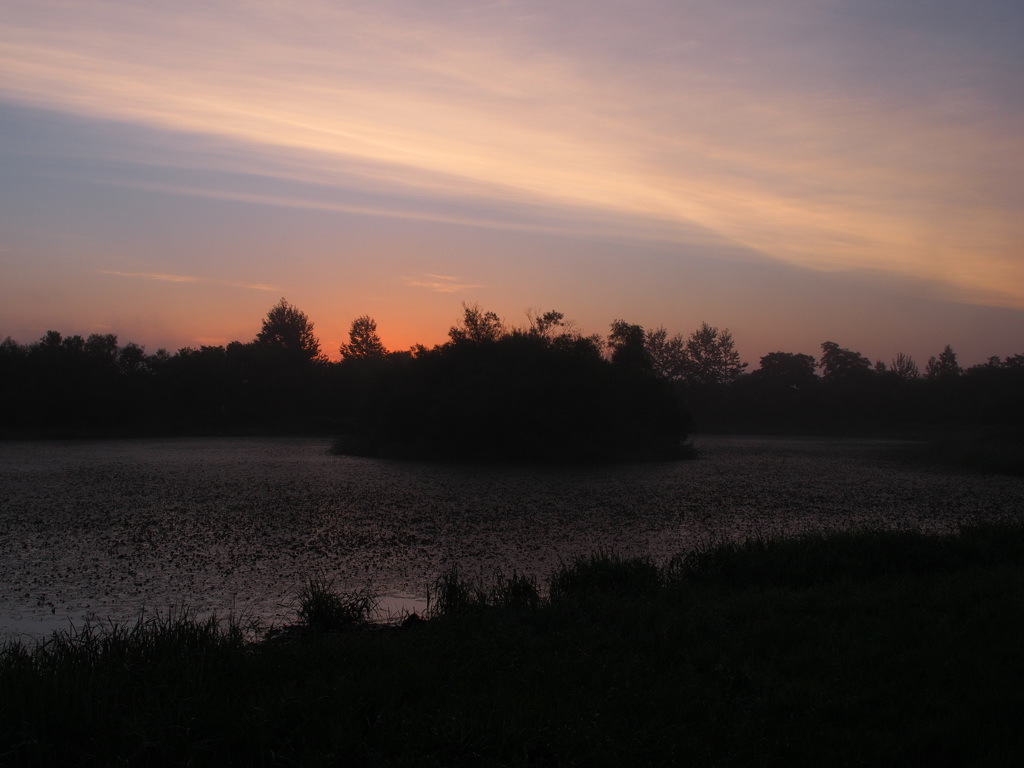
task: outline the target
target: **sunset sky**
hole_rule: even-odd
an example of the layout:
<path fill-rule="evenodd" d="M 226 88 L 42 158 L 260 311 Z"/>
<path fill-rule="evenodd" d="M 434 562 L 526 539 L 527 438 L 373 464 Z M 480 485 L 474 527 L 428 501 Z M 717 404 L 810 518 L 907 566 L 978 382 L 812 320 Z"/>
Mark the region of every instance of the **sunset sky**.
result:
<path fill-rule="evenodd" d="M 825 339 L 887 362 L 902 350 L 923 363 L 949 342 L 965 364 L 1024 351 L 1024 8 L 1020 0 L 691 0 L 438 2 L 317 0 L 3 0 L 0 12 L 0 336 L 30 343 L 50 328 L 66 333 L 110 332 L 152 350 L 252 340 L 266 311 L 283 296 L 311 316 L 324 350 L 334 358 L 353 318 L 370 313 L 389 348 L 441 342 L 464 302 L 475 302 L 515 324 L 530 310 L 560 309 L 586 333 L 605 333 L 614 318 L 688 334 L 703 322 L 731 329 L 745 361 L 778 350 L 818 355 Z"/>

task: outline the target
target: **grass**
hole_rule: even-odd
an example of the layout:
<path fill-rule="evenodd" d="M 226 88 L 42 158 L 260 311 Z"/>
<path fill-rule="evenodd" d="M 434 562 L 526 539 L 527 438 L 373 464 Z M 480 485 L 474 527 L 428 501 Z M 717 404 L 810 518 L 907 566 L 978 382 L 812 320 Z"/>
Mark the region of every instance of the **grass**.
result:
<path fill-rule="evenodd" d="M 454 570 L 442 575 L 432 590 L 428 620 L 366 631 L 365 616 L 294 635 L 288 642 L 252 641 L 243 625 L 179 614 L 129 627 L 99 626 L 56 636 L 40 644 L 9 643 L 0 653 L 0 765 L 687 765 L 712 766 L 839 765 L 1016 765 L 1024 751 L 1024 661 L 1019 647 L 1024 631 L 1024 525 L 1010 523 L 970 526 L 945 536 L 895 531 L 866 531 L 705 545 L 664 565 L 603 552 L 568 563 L 552 575 L 544 598 L 537 583 L 518 574 L 471 583 Z M 320 578 L 306 596 L 330 616 L 349 600 Z"/>
<path fill-rule="evenodd" d="M 368 623 L 377 607 L 377 602 L 373 596 L 363 592 L 342 594 L 335 590 L 333 580 L 322 575 L 309 578 L 297 597 L 299 602 L 298 615 L 300 625 L 314 632 L 336 632 L 350 627 Z"/>
<path fill-rule="evenodd" d="M 489 584 L 481 582 L 469 582 L 462 577 L 457 567 L 452 567 L 441 575 L 428 592 L 427 614 L 435 618 L 450 618 L 476 614 L 495 609 L 514 614 L 539 608 L 542 601 L 536 580 L 513 571 L 511 576 L 507 577 L 499 571 Z"/>

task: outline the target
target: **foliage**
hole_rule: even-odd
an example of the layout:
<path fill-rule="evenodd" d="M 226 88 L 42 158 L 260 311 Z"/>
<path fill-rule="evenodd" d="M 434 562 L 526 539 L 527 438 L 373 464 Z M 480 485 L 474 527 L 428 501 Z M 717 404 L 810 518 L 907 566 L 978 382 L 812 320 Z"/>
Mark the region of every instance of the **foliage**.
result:
<path fill-rule="evenodd" d="M 658 591 L 662 581 L 660 570 L 649 558 L 624 558 L 613 552 L 598 552 L 577 559 L 561 568 L 552 576 L 550 586 L 550 600 L 556 604 L 584 599 L 607 598 L 614 596 L 642 599 Z"/>
<path fill-rule="evenodd" d="M 463 579 L 457 566 L 453 566 L 440 575 L 428 591 L 427 612 L 433 617 L 456 616 L 479 611 L 487 606 L 487 596 L 482 585 L 475 585 Z"/>
<path fill-rule="evenodd" d="M 917 365 L 912 357 L 901 352 L 891 361 L 890 372 L 901 380 L 914 380 L 920 377 L 920 373 Z"/>
<path fill-rule="evenodd" d="M 611 352 L 611 363 L 622 368 L 644 373 L 653 370 L 652 360 L 645 346 L 645 333 L 642 326 L 628 323 L 617 319 L 612 323 L 608 341 Z"/>
<path fill-rule="evenodd" d="M 289 303 L 282 297 L 278 303 L 270 309 L 255 340 L 256 346 L 277 350 L 294 358 L 311 361 L 323 359 L 318 340 L 314 333 L 314 326 L 305 313 Z"/>
<path fill-rule="evenodd" d="M 496 573 L 495 583 L 491 590 L 490 597 L 490 603 L 497 608 L 506 611 L 529 611 L 538 609 L 542 603 L 537 580 L 524 574 L 520 574 L 513 570 L 512 575 L 506 578 L 501 572 Z"/>
<path fill-rule="evenodd" d="M 871 361 L 859 353 L 848 349 L 839 347 L 835 342 L 827 341 L 821 345 L 822 353 L 820 364 L 824 378 L 828 380 L 835 380 L 853 377 L 871 372 Z"/>
<path fill-rule="evenodd" d="M 376 606 L 376 600 L 366 593 L 339 593 L 334 587 L 334 581 L 322 576 L 309 578 L 299 594 L 299 621 L 314 632 L 331 632 L 366 623 L 371 618 Z"/>
<path fill-rule="evenodd" d="M 933 356 L 929 358 L 926 368 L 926 376 L 930 379 L 946 379 L 956 377 L 962 374 L 962 370 L 957 361 L 956 354 L 950 345 L 946 345 L 937 358 Z"/>
<path fill-rule="evenodd" d="M 449 618 L 479 613 L 495 609 L 514 612 L 536 610 L 542 603 L 536 579 L 514 571 L 509 578 L 499 571 L 495 573 L 490 586 L 481 581 L 471 582 L 465 579 L 457 566 L 452 566 L 439 576 L 428 591 L 427 614 L 433 618 Z"/>
<path fill-rule="evenodd" d="M 686 354 L 686 341 L 681 334 L 676 334 L 670 337 L 664 326 L 660 326 L 653 331 L 647 332 L 645 336 L 645 346 L 655 372 L 660 376 L 668 380 L 684 380 L 689 369 L 688 360 Z"/>
<path fill-rule="evenodd" d="M 572 332 L 572 323 L 566 321 L 563 313 L 554 310 L 539 314 L 528 312 L 529 326 L 527 332 L 531 335 L 549 339 Z"/>
<path fill-rule="evenodd" d="M 343 360 L 358 359 L 379 359 L 387 356 L 388 352 L 378 336 L 376 322 L 369 315 L 363 315 L 352 321 L 349 333 L 349 342 L 342 344 L 339 351 Z"/>
<path fill-rule="evenodd" d="M 7 336 L 0 344 L 0 436 L 299 433 L 338 434 L 343 450 L 375 454 L 553 461 L 675 455 L 689 429 L 794 433 L 932 436 L 939 431 L 1024 426 L 1024 354 L 997 357 L 964 370 L 950 346 L 931 359 L 924 377 L 911 357 L 900 352 L 886 367 L 829 340 L 822 344 L 821 366 L 811 355 L 778 351 L 761 357 L 759 368 L 747 373 L 730 333 L 704 324 L 687 337 L 616 320 L 607 339 L 580 334 L 560 311 L 529 313 L 526 328 L 508 328 L 495 313 L 467 304 L 446 345 L 388 353 L 376 332 L 376 322 L 366 314 L 353 321 L 341 364 L 325 362 L 308 316 L 283 299 L 269 311 L 255 340 L 151 353 L 132 341 L 121 345 L 114 334 L 66 335 L 51 329 L 34 343 L 20 344 Z"/>
<path fill-rule="evenodd" d="M 714 389 L 729 386 L 739 380 L 747 366 L 741 359 L 731 333 L 728 329 L 721 330 L 705 323 L 685 338 L 678 333 L 670 337 L 663 325 L 645 334 L 639 326 L 635 326 L 643 335 L 643 342 L 650 365 L 657 374 L 666 379 L 681 382 L 692 389 Z"/>
<path fill-rule="evenodd" d="M 465 343 L 478 344 L 497 341 L 505 332 L 504 325 L 495 313 L 482 311 L 477 304 L 463 304 L 463 316 L 460 321 L 449 329 L 449 337 L 452 343 Z"/>
<path fill-rule="evenodd" d="M 325 634 L 284 634 L 261 642 L 249 641 L 243 627 L 186 618 L 127 629 L 66 633 L 38 645 L 10 642 L 0 652 L 0 763 L 23 766 L 78 765 L 668 765 L 683 762 L 699 766 L 1017 764 L 1024 742 L 1019 725 L 1023 662 L 1018 641 L 1024 629 L 1024 527 L 1012 523 L 972 526 L 944 536 L 894 531 L 855 531 L 790 540 L 772 539 L 704 549 L 705 559 L 691 569 L 653 567 L 646 560 L 596 555 L 583 561 L 581 586 L 569 599 L 520 601 L 502 608 L 496 587 L 481 586 L 484 607 L 399 627 Z"/>
<path fill-rule="evenodd" d="M 679 452 L 689 420 L 667 385 L 649 373 L 604 360 L 595 342 L 563 328 L 560 313 L 548 312 L 547 320 L 528 329 L 499 332 L 495 317 L 475 307 L 466 307 L 463 329 L 448 344 L 407 357 L 389 359 L 364 375 L 351 392 L 344 450 L 367 454 L 452 459 L 557 462 L 666 457 Z"/>
<path fill-rule="evenodd" d="M 817 385 L 818 381 L 815 371 L 818 362 L 811 356 L 806 354 L 774 352 L 760 358 L 760 368 L 750 374 L 753 379 L 763 381 L 781 389 L 803 390 Z"/>
<path fill-rule="evenodd" d="M 705 322 L 686 339 L 685 348 L 687 359 L 687 377 L 690 382 L 698 385 L 718 387 L 734 383 L 742 374 L 747 365 L 740 357 L 735 348 L 733 337 L 728 329 L 720 330 Z"/>

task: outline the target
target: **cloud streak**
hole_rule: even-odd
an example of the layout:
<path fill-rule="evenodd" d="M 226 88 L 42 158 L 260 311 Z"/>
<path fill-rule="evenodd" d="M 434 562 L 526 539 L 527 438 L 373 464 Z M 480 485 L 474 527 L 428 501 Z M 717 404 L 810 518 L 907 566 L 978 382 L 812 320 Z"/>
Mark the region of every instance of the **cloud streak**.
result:
<path fill-rule="evenodd" d="M 111 270 L 100 270 L 101 274 L 134 279 L 140 279 L 150 281 L 184 284 L 207 284 L 260 291 L 279 291 L 278 287 L 272 285 L 258 284 L 249 284 L 209 278 L 153 272 L 127 272 Z"/>
<path fill-rule="evenodd" d="M 202 138 L 223 168 L 254 168 L 270 177 L 320 187 L 324 194 L 310 198 L 176 186 L 176 191 L 274 205 L 316 207 L 483 226 L 579 229 L 579 222 L 610 220 L 633 235 L 694 244 L 712 235 L 794 265 L 820 270 L 867 270 L 925 281 L 962 300 L 1024 307 L 1024 215 L 1024 107 L 1004 96 L 1015 87 L 1004 74 L 1007 62 L 943 45 L 943 33 L 890 24 L 883 35 L 856 39 L 843 10 L 811 12 L 793 1 L 737 10 L 697 3 L 643 3 L 625 19 L 612 3 L 595 3 L 585 20 L 526 2 L 465 8 L 441 4 L 426 17 L 415 3 L 355 6 L 310 0 L 288 6 L 254 0 L 243 16 L 231 2 L 176 5 L 106 2 L 40 4 L 12 0 L 0 22 L 0 97 L 21 103 Z M 380 194 L 376 205 L 347 204 L 330 198 L 339 185 Z M 465 215 L 440 208 L 475 200 L 480 209 Z M 408 203 L 418 198 L 434 202 L 430 211 Z M 555 224 L 535 214 L 552 210 Z"/>
<path fill-rule="evenodd" d="M 405 284 L 412 287 L 424 288 L 434 292 L 449 294 L 462 292 L 467 290 L 487 287 L 483 285 L 459 282 L 460 278 L 456 276 L 449 276 L 426 274 L 419 278 L 405 278 Z"/>

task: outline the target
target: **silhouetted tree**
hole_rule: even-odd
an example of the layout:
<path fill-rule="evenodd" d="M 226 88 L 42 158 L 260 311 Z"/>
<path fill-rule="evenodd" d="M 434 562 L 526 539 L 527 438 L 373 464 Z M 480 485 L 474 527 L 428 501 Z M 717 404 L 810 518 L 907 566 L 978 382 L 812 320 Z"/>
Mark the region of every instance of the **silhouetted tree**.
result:
<path fill-rule="evenodd" d="M 504 331 L 497 316 L 468 305 L 462 323 L 452 329 L 450 343 L 428 350 L 420 348 L 415 356 L 388 357 L 379 365 L 354 367 L 345 392 L 354 405 L 348 411 L 348 440 L 340 450 L 360 453 L 467 459 L 495 459 L 525 461 L 574 461 L 594 459 L 668 457 L 679 451 L 689 423 L 685 413 L 665 382 L 647 372 L 606 361 L 596 341 L 573 332 L 561 313 L 554 310 L 532 319 L 528 328 Z"/>
<path fill-rule="evenodd" d="M 572 324 L 565 321 L 563 312 L 552 310 L 542 314 L 536 314 L 530 311 L 526 312 L 530 323 L 526 332 L 530 335 L 547 339 L 571 330 Z"/>
<path fill-rule="evenodd" d="M 290 357 L 312 361 L 322 359 L 318 340 L 314 333 L 314 326 L 305 313 L 289 303 L 282 297 L 278 304 L 271 308 L 262 323 L 262 327 L 255 340 L 256 345 L 264 348 L 282 351 Z"/>
<path fill-rule="evenodd" d="M 871 361 L 858 352 L 840 347 L 836 342 L 826 341 L 821 345 L 822 353 L 820 364 L 823 374 L 822 396 L 819 405 L 819 426 L 826 431 L 844 431 L 850 429 L 868 432 L 884 424 L 891 418 L 888 412 L 886 389 L 896 380 L 872 367 Z"/>
<path fill-rule="evenodd" d="M 499 317 L 493 312 L 485 312 L 476 304 L 469 304 L 463 303 L 463 316 L 460 321 L 449 329 L 449 337 L 452 343 L 481 343 L 497 341 L 504 332 L 504 326 Z"/>
<path fill-rule="evenodd" d="M 918 366 L 911 356 L 905 354 L 901 352 L 891 361 L 890 371 L 893 375 L 902 380 L 914 380 L 920 377 Z"/>
<path fill-rule="evenodd" d="M 688 383 L 703 386 L 720 386 L 732 384 L 741 376 L 748 363 L 741 361 L 739 353 L 735 350 L 733 337 L 728 329 L 720 330 L 704 322 L 685 342 L 686 361 L 686 375 Z"/>
<path fill-rule="evenodd" d="M 283 298 L 269 312 L 259 333 L 251 345 L 241 345 L 229 351 L 230 373 L 232 379 L 240 373 L 242 382 L 241 396 L 252 414 L 251 420 L 268 429 L 289 432 L 312 428 L 324 418 L 318 411 L 322 408 L 326 390 L 327 360 L 321 353 L 313 324 L 305 314 Z"/>
<path fill-rule="evenodd" d="M 685 340 L 681 334 L 676 334 L 670 337 L 663 325 L 645 335 L 645 344 L 654 372 L 666 379 L 676 381 L 685 379 L 688 367 Z"/>
<path fill-rule="evenodd" d="M 137 374 L 146 370 L 146 365 L 147 357 L 143 346 L 130 342 L 119 349 L 117 355 L 117 364 L 119 371 L 123 374 L 128 375 Z"/>
<path fill-rule="evenodd" d="M 37 346 L 41 350 L 56 350 L 60 348 L 62 343 L 62 335 L 58 332 L 53 330 L 49 330 L 44 333 Z"/>
<path fill-rule="evenodd" d="M 28 350 L 10 337 L 6 336 L 0 344 L 0 362 L 7 364 L 12 366 L 12 371 L 15 366 L 22 365 L 28 354 Z"/>
<path fill-rule="evenodd" d="M 926 368 L 926 376 L 930 379 L 943 379 L 954 378 L 962 374 L 962 370 L 957 361 L 957 357 L 950 345 L 946 345 L 944 349 L 937 358 L 933 356 L 929 358 Z"/>
<path fill-rule="evenodd" d="M 780 388 L 800 390 L 815 386 L 819 381 L 816 373 L 817 363 L 814 357 L 806 354 L 778 352 L 772 352 L 760 358 L 760 368 L 749 375 L 754 379 L 772 382 Z"/>
<path fill-rule="evenodd" d="M 854 376 L 871 372 L 871 361 L 859 353 L 851 350 L 839 347 L 835 342 L 827 341 L 822 344 L 822 354 L 820 363 L 824 377 L 827 381 Z"/>
<path fill-rule="evenodd" d="M 7 336 L 0 344 L 0 428 L 22 428 L 31 421 L 33 407 L 30 390 L 32 384 L 29 373 L 29 349 Z"/>
<path fill-rule="evenodd" d="M 816 374 L 817 362 L 812 355 L 784 352 L 772 352 L 760 358 L 759 368 L 740 378 L 727 389 L 730 396 L 730 410 L 723 415 L 727 426 L 734 429 L 769 429 L 773 431 L 784 431 L 788 429 L 803 431 L 814 426 L 822 381 Z"/>
<path fill-rule="evenodd" d="M 387 356 L 388 352 L 382 343 L 377 333 L 377 326 L 375 320 L 366 314 L 352 321 L 349 333 L 349 342 L 341 344 L 340 351 L 342 359 L 379 359 Z"/>
<path fill-rule="evenodd" d="M 746 376 L 730 334 L 705 324 L 688 338 L 616 320 L 606 343 L 599 337 L 582 337 L 559 311 L 530 314 L 527 327 L 508 330 L 496 314 L 466 305 L 446 344 L 429 349 L 419 344 L 410 352 L 388 353 L 376 335 L 376 322 L 367 315 L 354 320 L 340 365 L 325 362 L 308 317 L 282 299 L 268 314 L 254 342 L 150 354 L 133 342 L 120 347 L 115 334 L 67 335 L 51 330 L 26 346 L 7 337 L 0 342 L 0 429 L 6 434 L 73 434 L 100 430 L 178 432 L 320 431 L 344 424 L 382 453 L 428 456 L 557 459 L 669 455 L 690 426 L 681 403 L 698 416 L 702 429 L 754 429 L 835 433 L 950 428 L 1016 429 L 1024 425 L 1024 354 L 994 358 L 963 371 L 950 345 L 930 361 L 924 378 L 909 355 L 899 353 L 887 367 L 830 341 L 822 344 L 821 377 L 816 375 L 817 361 L 810 355 L 774 352 L 761 358 L 760 368 Z"/>
<path fill-rule="evenodd" d="M 86 340 L 80 335 L 71 335 L 63 338 L 60 344 L 60 348 L 63 352 L 72 357 L 84 357 L 86 353 Z M 94 348 L 101 348 L 102 345 L 94 343 Z"/>
<path fill-rule="evenodd" d="M 611 361 L 613 365 L 640 372 L 653 372 L 653 363 L 645 345 L 646 335 L 642 326 L 617 319 L 612 323 L 608 339 L 608 343 L 611 350 Z"/>
<path fill-rule="evenodd" d="M 954 393 L 958 404 L 970 404 L 969 420 L 998 427 L 999 429 L 1024 428 L 1024 398 L 1020 397 L 1024 389 L 1024 355 L 1017 354 L 1006 358 L 992 357 L 985 363 L 969 367 L 961 376 L 938 377 L 927 382 Z"/>
<path fill-rule="evenodd" d="M 113 334 L 92 334 L 86 339 L 84 348 L 86 354 L 95 361 L 100 362 L 114 364 L 116 361 L 118 351 L 117 336 Z"/>

